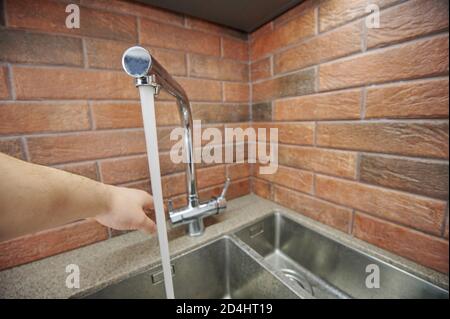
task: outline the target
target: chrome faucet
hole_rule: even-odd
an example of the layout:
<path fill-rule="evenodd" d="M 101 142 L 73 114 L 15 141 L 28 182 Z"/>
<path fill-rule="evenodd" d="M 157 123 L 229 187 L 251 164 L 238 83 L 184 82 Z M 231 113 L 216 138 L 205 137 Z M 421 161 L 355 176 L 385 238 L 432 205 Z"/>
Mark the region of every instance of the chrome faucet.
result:
<path fill-rule="evenodd" d="M 126 50 L 122 58 L 122 65 L 127 74 L 134 78 L 136 87 L 144 85 L 149 85 L 154 87 L 157 95 L 161 87 L 165 89 L 168 93 L 176 98 L 180 115 L 184 129 L 184 134 L 183 138 L 187 164 L 186 169 L 187 206 L 179 209 L 174 209 L 172 200 L 169 200 L 168 205 L 170 221 L 174 226 L 179 225 L 188 225 L 188 231 L 190 236 L 198 236 L 204 233 L 204 224 L 203 219 L 208 216 L 218 214 L 226 209 L 227 203 L 225 196 L 231 179 L 227 178 L 222 192 L 220 196 L 205 202 L 200 202 L 198 194 L 196 172 L 194 158 L 193 133 L 193 124 L 190 103 L 188 98 L 184 90 L 158 62 L 147 50 L 139 46 L 134 46 Z"/>

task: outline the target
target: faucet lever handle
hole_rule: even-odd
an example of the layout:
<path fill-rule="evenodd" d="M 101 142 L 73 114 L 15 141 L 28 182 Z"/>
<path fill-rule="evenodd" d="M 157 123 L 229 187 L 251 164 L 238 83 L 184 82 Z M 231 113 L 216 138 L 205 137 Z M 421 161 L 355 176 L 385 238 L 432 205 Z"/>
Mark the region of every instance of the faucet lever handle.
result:
<path fill-rule="evenodd" d="M 173 201 L 174 200 L 170 199 L 168 201 L 168 211 L 170 215 L 174 210 L 173 203 Z"/>
<path fill-rule="evenodd" d="M 224 185 L 224 187 L 220 196 L 221 198 L 225 198 L 228 188 L 230 184 L 230 180 L 231 181 L 229 177 L 228 176 Z"/>

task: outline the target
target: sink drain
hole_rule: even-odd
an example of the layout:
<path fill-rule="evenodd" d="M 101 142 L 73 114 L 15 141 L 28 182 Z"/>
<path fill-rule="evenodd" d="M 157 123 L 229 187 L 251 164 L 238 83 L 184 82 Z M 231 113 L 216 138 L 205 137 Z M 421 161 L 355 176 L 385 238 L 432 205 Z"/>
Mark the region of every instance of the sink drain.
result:
<path fill-rule="evenodd" d="M 305 290 L 312 295 L 314 295 L 314 293 L 312 287 L 308 281 L 307 282 L 306 278 L 297 272 L 291 269 L 288 269 L 284 268 L 286 269 L 281 269 L 281 272 L 291 281 L 300 287 L 304 290 Z"/>

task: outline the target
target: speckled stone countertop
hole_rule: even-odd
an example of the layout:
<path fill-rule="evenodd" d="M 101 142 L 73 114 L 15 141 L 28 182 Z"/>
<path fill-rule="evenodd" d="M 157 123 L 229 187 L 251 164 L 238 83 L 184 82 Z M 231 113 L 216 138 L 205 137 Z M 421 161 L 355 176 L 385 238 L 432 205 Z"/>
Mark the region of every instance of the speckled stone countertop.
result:
<path fill-rule="evenodd" d="M 160 262 L 159 249 L 155 235 L 151 238 L 139 232 L 132 232 L 118 237 L 17 267 L 0 272 L 0 298 L 67 298 L 85 294 L 99 289 L 149 269 Z M 417 275 L 442 287 L 448 289 L 448 276 L 433 271 L 377 248 L 305 217 L 293 211 L 254 195 L 248 195 L 229 202 L 227 211 L 215 217 L 217 223 L 207 227 L 204 235 L 195 238 L 183 235 L 180 228 L 169 231 L 170 247 L 171 256 L 177 255 L 231 232 L 275 211 L 279 211 L 300 223 L 312 229 L 349 246 L 359 249 L 385 261 L 412 271 Z M 80 269 L 80 289 L 70 289 L 66 287 L 66 266 L 70 264 L 77 264 Z"/>

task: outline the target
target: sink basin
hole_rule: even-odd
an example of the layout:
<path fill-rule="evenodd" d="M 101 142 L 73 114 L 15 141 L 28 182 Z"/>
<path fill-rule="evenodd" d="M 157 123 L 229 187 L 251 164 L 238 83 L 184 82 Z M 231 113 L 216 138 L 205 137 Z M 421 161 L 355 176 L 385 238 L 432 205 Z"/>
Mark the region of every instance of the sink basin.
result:
<path fill-rule="evenodd" d="M 363 252 L 346 246 L 303 226 L 279 213 L 274 214 L 239 231 L 235 235 L 264 258 L 265 262 L 275 270 L 281 273 L 298 288 L 308 292 L 318 298 L 449 298 L 447 291 L 414 275 L 381 260 L 370 256 Z M 367 265 L 375 265 L 379 268 L 380 288 L 366 288 L 366 279 L 369 274 L 366 270 Z"/>
<path fill-rule="evenodd" d="M 172 259 L 172 270 L 175 294 L 176 298 L 299 298 L 296 294 L 267 270 L 255 259 L 243 249 L 230 237 L 222 237 L 220 239 Z M 165 298 L 165 294 L 162 271 L 160 265 L 150 270 L 107 287 L 86 297 L 88 298 Z"/>

